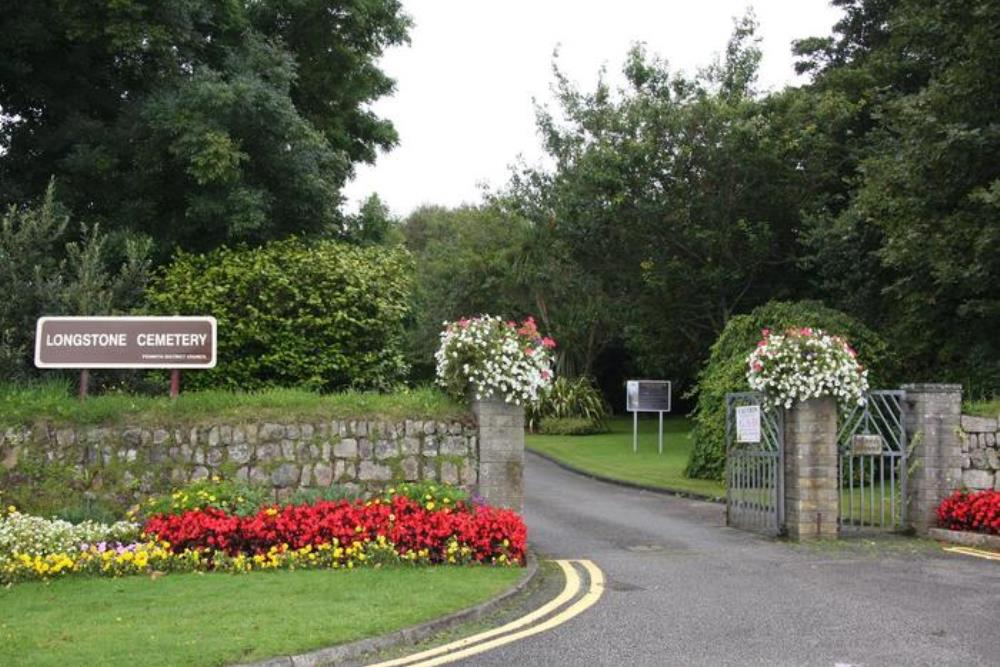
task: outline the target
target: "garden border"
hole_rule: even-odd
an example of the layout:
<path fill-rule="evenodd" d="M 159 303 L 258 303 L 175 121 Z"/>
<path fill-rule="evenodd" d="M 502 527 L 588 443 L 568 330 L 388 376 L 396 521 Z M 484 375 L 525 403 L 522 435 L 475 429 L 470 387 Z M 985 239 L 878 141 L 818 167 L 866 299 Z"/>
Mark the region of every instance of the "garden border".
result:
<path fill-rule="evenodd" d="M 530 551 L 526 556 L 525 572 L 516 584 L 496 596 L 473 607 L 460 610 L 439 618 L 382 635 L 300 654 L 280 656 L 251 663 L 239 663 L 231 667 L 316 667 L 358 658 L 366 654 L 406 644 L 416 644 L 439 632 L 451 629 L 461 624 L 478 620 L 524 590 L 539 574 L 538 560 Z"/>
<path fill-rule="evenodd" d="M 726 500 L 725 496 L 715 496 L 698 492 L 662 487 L 657 487 L 611 478 L 581 469 L 566 463 L 548 454 L 537 451 L 529 446 L 525 450 L 533 455 L 537 456 L 575 474 L 598 481 L 622 487 L 655 493 L 716 503 L 725 504 Z"/>
<path fill-rule="evenodd" d="M 1000 535 L 993 535 L 968 531 L 958 531 L 940 528 L 929 528 L 927 537 L 937 540 L 967 546 L 985 547 L 993 549 L 1000 549 Z"/>

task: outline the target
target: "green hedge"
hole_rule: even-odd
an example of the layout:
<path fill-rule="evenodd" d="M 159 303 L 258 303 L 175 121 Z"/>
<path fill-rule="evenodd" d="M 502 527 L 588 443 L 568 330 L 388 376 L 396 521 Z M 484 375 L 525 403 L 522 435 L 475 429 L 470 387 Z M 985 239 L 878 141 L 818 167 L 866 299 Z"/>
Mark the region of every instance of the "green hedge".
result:
<path fill-rule="evenodd" d="M 746 379 L 746 358 L 761 338 L 761 329 L 768 328 L 777 331 L 790 327 L 814 327 L 845 337 L 858 352 L 861 363 L 869 369 L 869 382 L 872 388 L 879 388 L 895 377 L 895 361 L 886 343 L 879 335 L 849 315 L 812 301 L 795 302 L 770 302 L 745 315 L 732 317 L 711 349 L 709 358 L 699 375 L 697 386 L 693 392 L 697 397 L 697 404 L 692 416 L 694 445 L 685 473 L 689 477 L 722 480 L 725 468 L 725 395 L 729 392 L 749 390 Z"/>
<path fill-rule="evenodd" d="M 587 435 L 605 433 L 611 431 L 606 421 L 572 417 L 561 418 L 555 417 L 545 417 L 538 426 L 537 433 L 543 435 Z"/>
<path fill-rule="evenodd" d="M 306 387 L 324 391 L 348 388 L 385 390 L 403 381 L 407 370 L 401 347 L 412 279 L 412 261 L 403 248 L 361 247 L 330 241 L 307 243 L 293 238 L 250 249 L 223 248 L 206 255 L 179 254 L 154 282 L 147 296 L 151 312 L 168 315 L 213 315 L 218 321 L 218 366 L 215 370 L 191 372 L 185 375 L 185 387 L 251 390 L 270 387 Z"/>

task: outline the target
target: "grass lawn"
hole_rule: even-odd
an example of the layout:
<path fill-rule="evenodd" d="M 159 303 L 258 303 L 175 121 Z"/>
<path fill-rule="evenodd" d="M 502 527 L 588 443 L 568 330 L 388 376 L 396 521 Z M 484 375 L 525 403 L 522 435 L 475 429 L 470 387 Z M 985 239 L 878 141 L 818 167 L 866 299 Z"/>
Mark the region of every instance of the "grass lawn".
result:
<path fill-rule="evenodd" d="M 996 417 L 1000 416 L 1000 399 L 994 399 L 990 401 L 978 401 L 968 402 L 963 405 L 963 412 L 966 414 L 985 417 Z"/>
<path fill-rule="evenodd" d="M 207 420 L 252 421 L 302 419 L 343 419 L 356 417 L 396 419 L 461 419 L 469 416 L 469 411 L 434 388 L 417 388 L 390 394 L 350 391 L 324 395 L 301 389 L 276 389 L 245 393 L 220 390 L 182 391 L 176 401 L 164 395 L 155 397 L 120 394 L 94 396 L 81 403 L 65 383 L 52 381 L 18 385 L 0 385 L 0 425 L 29 424 L 41 420 L 70 424 L 120 423 L 139 424 L 194 424 Z"/>
<path fill-rule="evenodd" d="M 26 583 L 0 590 L 0 665 L 219 665 L 311 650 L 393 631 L 482 602 L 515 583 L 524 570 L 477 567 L 431 567 L 349 571 L 285 571 L 239 575 L 217 574 L 172 574 L 153 580 L 145 577 L 107 578 L 71 578 L 45 583 Z"/>
<path fill-rule="evenodd" d="M 690 427 L 688 420 L 678 417 L 664 419 L 664 450 L 662 455 L 657 454 L 657 418 L 639 419 L 639 450 L 637 454 L 632 451 L 632 417 L 614 417 L 610 422 L 611 433 L 583 436 L 559 436 L 527 435 L 526 442 L 528 449 L 548 455 L 576 468 L 605 477 L 665 489 L 722 497 L 725 493 L 722 482 L 685 478 L 683 474 L 693 442 L 689 437 Z"/>

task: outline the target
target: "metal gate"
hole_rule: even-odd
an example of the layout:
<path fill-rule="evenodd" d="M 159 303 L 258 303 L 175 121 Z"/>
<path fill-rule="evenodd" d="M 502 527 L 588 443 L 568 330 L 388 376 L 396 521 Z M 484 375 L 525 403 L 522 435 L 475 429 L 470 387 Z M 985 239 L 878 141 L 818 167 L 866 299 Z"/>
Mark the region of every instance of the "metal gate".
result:
<path fill-rule="evenodd" d="M 862 405 L 857 405 L 842 414 L 838 439 L 840 483 L 839 506 L 839 522 L 842 531 L 877 530 L 895 530 L 906 526 L 907 438 L 905 427 L 905 392 L 900 389 L 868 392 Z"/>
<path fill-rule="evenodd" d="M 767 408 L 763 403 L 763 396 L 755 391 L 726 394 L 727 414 L 725 440 L 726 444 L 727 526 L 778 535 L 784 531 L 783 416 L 782 411 Z M 760 424 L 758 442 L 738 442 L 736 423 L 737 407 L 759 406 Z"/>

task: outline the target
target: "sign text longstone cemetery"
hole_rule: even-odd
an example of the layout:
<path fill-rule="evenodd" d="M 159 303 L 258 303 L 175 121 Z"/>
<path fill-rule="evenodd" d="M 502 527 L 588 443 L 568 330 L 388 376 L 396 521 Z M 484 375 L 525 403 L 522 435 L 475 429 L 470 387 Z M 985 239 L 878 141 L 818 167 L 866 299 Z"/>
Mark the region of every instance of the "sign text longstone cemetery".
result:
<path fill-rule="evenodd" d="M 213 368 L 216 363 L 216 320 L 212 317 L 43 317 L 38 320 L 36 330 L 35 363 L 38 368 L 96 369 L 100 368 L 195 369 Z"/>

